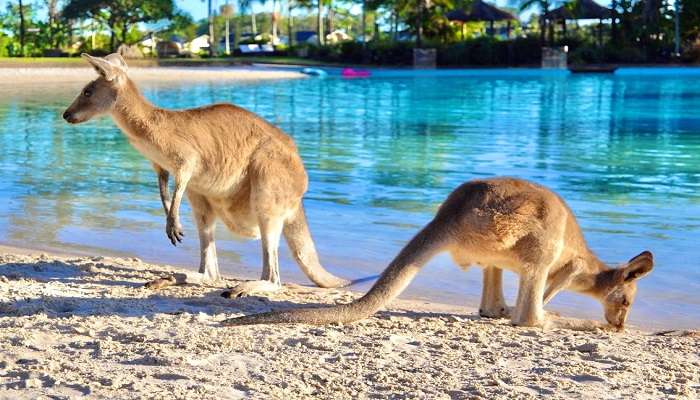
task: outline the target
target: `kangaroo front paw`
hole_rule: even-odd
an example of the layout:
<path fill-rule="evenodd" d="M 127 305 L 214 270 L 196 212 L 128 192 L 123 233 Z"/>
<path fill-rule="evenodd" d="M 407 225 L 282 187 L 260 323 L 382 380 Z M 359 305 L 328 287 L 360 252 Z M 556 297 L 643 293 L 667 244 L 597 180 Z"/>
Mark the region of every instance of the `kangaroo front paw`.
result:
<path fill-rule="evenodd" d="M 511 315 L 511 308 L 506 305 L 501 305 L 493 307 L 483 307 L 483 306 L 479 308 L 479 316 L 486 318 L 509 318 Z"/>
<path fill-rule="evenodd" d="M 275 292 L 281 288 L 279 284 L 268 281 L 259 280 L 261 281 L 253 281 L 243 282 L 226 291 L 222 292 L 221 296 L 225 298 L 233 298 L 244 297 L 252 295 L 266 294 Z"/>
<path fill-rule="evenodd" d="M 182 242 L 184 235 L 183 229 L 178 219 L 168 218 L 166 225 L 166 233 L 172 244 L 176 246 L 178 242 Z"/>

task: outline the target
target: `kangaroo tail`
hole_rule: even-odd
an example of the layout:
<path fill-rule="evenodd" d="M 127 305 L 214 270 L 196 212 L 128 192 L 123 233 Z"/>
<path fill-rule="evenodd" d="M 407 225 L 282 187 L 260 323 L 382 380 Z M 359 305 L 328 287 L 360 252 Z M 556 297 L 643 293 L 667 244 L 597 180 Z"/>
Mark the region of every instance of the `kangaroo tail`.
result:
<path fill-rule="evenodd" d="M 362 297 L 348 304 L 319 308 L 302 308 L 285 311 L 276 311 L 234 318 L 223 321 L 223 325 L 230 326 L 264 324 L 299 323 L 320 325 L 334 323 L 350 323 L 370 316 L 395 298 L 405 289 L 422 267 L 437 253 L 445 249 L 442 232 L 434 230 L 431 223 L 420 231 L 401 251 L 382 274 L 372 288 Z"/>
<path fill-rule="evenodd" d="M 318 255 L 308 227 L 303 205 L 300 205 L 296 212 L 285 224 L 283 233 L 293 256 L 300 268 L 307 276 L 310 280 L 320 287 L 327 288 L 333 288 L 346 286 L 350 284 L 350 281 L 337 277 L 325 270 L 319 261 Z"/>

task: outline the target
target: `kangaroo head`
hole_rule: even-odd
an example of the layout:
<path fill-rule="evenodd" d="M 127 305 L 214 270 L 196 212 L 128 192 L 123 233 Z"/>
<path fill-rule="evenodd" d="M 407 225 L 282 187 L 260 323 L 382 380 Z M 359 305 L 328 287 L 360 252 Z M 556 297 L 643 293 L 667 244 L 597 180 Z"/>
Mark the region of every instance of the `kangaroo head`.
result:
<path fill-rule="evenodd" d="M 645 251 L 628 261 L 626 265 L 611 271 L 609 283 L 605 285 L 606 289 L 604 295 L 601 299 L 605 313 L 605 317 L 608 323 L 619 331 L 623 330 L 631 306 L 634 301 L 637 289 L 636 284 L 637 280 L 651 272 L 653 265 L 653 256 L 651 252 Z"/>
<path fill-rule="evenodd" d="M 81 56 L 89 62 L 98 73 L 99 77 L 86 85 L 81 92 L 63 114 L 63 118 L 68 122 L 74 124 L 85 122 L 96 116 L 110 112 L 117 99 L 117 95 L 120 89 L 124 84 L 126 80 L 127 65 L 122 57 L 118 54 L 114 53 L 103 58 L 99 57 L 93 57 L 84 53 Z"/>

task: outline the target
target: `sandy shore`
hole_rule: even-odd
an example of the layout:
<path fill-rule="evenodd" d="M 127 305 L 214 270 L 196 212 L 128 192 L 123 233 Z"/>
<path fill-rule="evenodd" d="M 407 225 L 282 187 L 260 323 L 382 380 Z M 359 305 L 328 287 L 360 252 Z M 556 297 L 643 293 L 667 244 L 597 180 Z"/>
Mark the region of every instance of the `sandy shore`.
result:
<path fill-rule="evenodd" d="M 64 257 L 0 249 L 0 398 L 15 399 L 49 396 L 53 398 L 211 398 L 434 398 L 440 399 L 503 398 L 651 398 L 700 398 L 700 335 L 695 331 L 655 333 L 628 330 L 625 334 L 512 328 L 507 321 L 479 319 L 472 310 L 400 300 L 373 318 L 347 326 L 269 326 L 222 328 L 218 322 L 229 317 L 299 304 L 346 302 L 358 295 L 344 290 L 326 290 L 290 285 L 268 298 L 258 297 L 231 300 L 220 297 L 221 288 L 185 286 L 154 292 L 142 288 L 144 282 L 172 271 L 172 267 L 147 264 L 137 259 L 94 257 Z"/>
<path fill-rule="evenodd" d="M 249 81 L 301 78 L 306 76 L 291 69 L 257 66 L 252 67 L 229 67 L 225 68 L 205 67 L 169 67 L 147 68 L 129 68 L 129 76 L 139 82 L 176 82 L 224 80 Z M 86 65 L 86 68 L 0 68 L 0 85 L 83 82 L 96 76 L 95 71 Z"/>

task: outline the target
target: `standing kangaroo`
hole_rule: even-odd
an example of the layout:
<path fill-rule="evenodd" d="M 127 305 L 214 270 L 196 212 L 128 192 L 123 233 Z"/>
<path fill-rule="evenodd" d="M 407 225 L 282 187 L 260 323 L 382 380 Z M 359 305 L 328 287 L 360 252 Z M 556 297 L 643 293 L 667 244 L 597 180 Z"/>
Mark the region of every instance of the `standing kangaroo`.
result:
<path fill-rule="evenodd" d="M 647 251 L 633 258 L 623 267 L 616 269 L 609 268 L 596 257 L 587 246 L 580 228 L 572 212 L 561 198 L 546 188 L 523 180 L 508 178 L 495 178 L 464 183 L 448 196 L 433 219 L 401 250 L 368 293 L 351 303 L 323 308 L 306 308 L 244 316 L 223 321 L 228 326 L 270 323 L 306 323 L 311 324 L 348 323 L 370 316 L 401 293 L 426 262 L 439 252 L 448 251 L 456 262 L 465 269 L 473 263 L 484 267 L 484 279 L 480 315 L 491 317 L 506 317 L 508 312 L 502 293 L 502 267 L 519 274 L 519 287 L 516 305 L 511 318 L 513 324 L 520 326 L 545 326 L 543 306 L 559 291 L 567 289 L 594 297 L 602 303 L 608 323 L 618 330 L 622 330 L 636 293 L 636 281 L 651 271 L 653 264 L 652 254 Z"/>
<path fill-rule="evenodd" d="M 185 283 L 215 282 L 220 280 L 214 237 L 216 219 L 220 218 L 231 232 L 247 238 L 262 238 L 263 264 L 261 280 L 242 283 L 222 295 L 232 297 L 275 291 L 281 286 L 278 262 L 279 235 L 284 234 L 294 257 L 305 274 L 317 285 L 325 288 L 342 286 L 349 283 L 329 273 L 320 265 L 304 212 L 301 198 L 307 189 L 308 180 L 303 164 L 293 140 L 280 130 L 253 113 L 229 104 L 219 104 L 179 111 L 172 111 L 156 107 L 145 99 L 127 75 L 127 66 L 121 55 L 113 54 L 100 58 L 82 54 L 100 76 L 87 85 L 63 114 L 65 120 L 73 124 L 85 122 L 98 115 L 109 114 L 125 135 L 132 146 L 151 161 L 157 174 L 161 200 L 167 217 L 166 234 L 174 246 L 184 237 L 178 213 L 183 194 L 187 194 L 198 229 L 201 255 L 199 274 L 177 274 L 148 283 L 147 287 L 156 288 Z M 174 193 L 171 200 L 168 188 L 170 174 L 174 176 Z"/>

